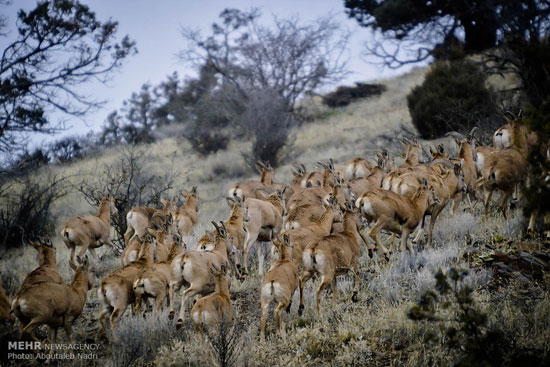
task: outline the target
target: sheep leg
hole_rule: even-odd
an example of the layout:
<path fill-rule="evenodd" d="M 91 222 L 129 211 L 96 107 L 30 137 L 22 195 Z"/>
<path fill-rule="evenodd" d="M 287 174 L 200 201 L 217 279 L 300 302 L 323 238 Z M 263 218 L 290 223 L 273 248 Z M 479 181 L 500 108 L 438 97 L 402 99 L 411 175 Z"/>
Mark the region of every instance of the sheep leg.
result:
<path fill-rule="evenodd" d="M 454 215 L 456 209 L 459 205 L 461 202 L 463 198 L 463 196 L 462 192 L 459 192 L 452 198 L 453 202 L 451 206 L 450 213 L 452 215 Z"/>
<path fill-rule="evenodd" d="M 88 249 L 89 248 L 89 244 L 87 245 L 83 245 L 82 244 L 81 249 L 78 254 L 77 257 L 78 258 L 82 259 L 85 253 Z"/>
<path fill-rule="evenodd" d="M 336 307 L 337 301 L 337 287 L 336 276 L 334 276 L 331 282 L 332 294 L 333 308 Z"/>
<path fill-rule="evenodd" d="M 499 208 L 503 215 L 504 219 L 507 219 L 506 214 L 506 207 L 507 203 L 510 198 L 512 194 L 513 193 L 509 191 L 504 194 Z"/>
<path fill-rule="evenodd" d="M 124 241 L 127 246 L 131 238 L 135 233 L 135 231 L 133 227 L 129 225 L 127 228 L 126 232 L 124 234 Z"/>
<path fill-rule="evenodd" d="M 334 275 L 333 273 L 329 273 L 325 275 L 322 275 L 320 284 L 317 290 L 316 295 L 316 300 L 318 317 L 320 318 L 322 316 L 321 309 L 321 298 L 323 290 L 334 280 Z M 333 304 L 335 307 L 336 303 L 336 298 L 334 290 L 333 291 Z"/>
<path fill-rule="evenodd" d="M 175 315 L 174 303 L 175 299 L 175 291 L 179 291 L 180 288 L 181 290 L 182 282 L 183 281 L 171 281 L 169 285 L 169 294 L 168 299 L 169 297 L 169 319 L 173 319 Z"/>
<path fill-rule="evenodd" d="M 64 329 L 68 340 L 70 344 L 72 340 L 71 332 L 73 319 L 72 317 L 67 317 L 66 315 L 64 322 Z"/>
<path fill-rule="evenodd" d="M 299 282 L 300 282 L 300 302 L 298 312 L 299 315 L 302 315 L 304 307 L 304 288 L 307 281 L 312 278 L 313 274 L 313 272 L 312 271 L 304 270 L 304 272 Z"/>
<path fill-rule="evenodd" d="M 388 255 L 389 251 L 388 250 L 382 243 L 379 238 L 379 233 L 383 226 L 385 224 L 383 219 L 379 218 L 376 222 L 374 226 L 369 230 L 368 234 L 369 236 L 383 252 L 386 259 L 388 259 Z"/>
<path fill-rule="evenodd" d="M 113 309 L 111 308 L 104 308 L 99 317 L 100 324 L 104 332 L 107 333 L 107 329 L 106 320 L 108 313 L 109 315 L 111 314 Z"/>
<path fill-rule="evenodd" d="M 258 274 L 262 276 L 264 275 L 264 256 L 265 258 L 264 251 L 264 243 L 260 241 L 257 241 L 258 246 L 257 250 L 258 262 Z"/>
<path fill-rule="evenodd" d="M 49 326 L 48 333 L 48 339 L 51 344 L 52 344 L 56 343 L 57 339 L 57 328 L 55 327 Z"/>
<path fill-rule="evenodd" d="M 493 192 L 493 190 L 487 190 L 485 193 L 485 199 L 484 204 L 485 208 L 484 213 L 487 217 L 488 213 L 489 205 Z"/>
<path fill-rule="evenodd" d="M 435 224 L 436 221 L 439 215 L 442 211 L 444 207 L 442 206 L 438 206 L 433 210 L 428 230 L 428 246 L 432 246 L 433 235 L 433 231 Z"/>
<path fill-rule="evenodd" d="M 40 320 L 33 319 L 22 329 L 20 337 L 21 340 L 27 340 L 26 338 L 24 339 L 24 336 L 30 336 L 30 339 L 34 341 L 39 341 L 39 339 L 35 336 L 34 331 L 38 326 L 42 324 Z"/>
<path fill-rule="evenodd" d="M 250 249 L 250 248 L 255 241 L 257 237 L 256 233 L 253 237 L 252 235 L 250 231 L 247 234 L 244 244 L 243 249 L 243 261 L 242 261 L 246 274 L 249 270 L 248 265 L 248 253 Z"/>
<path fill-rule="evenodd" d="M 111 248 L 104 254 L 104 256 L 108 256 L 114 251 L 115 247 L 114 245 L 109 238 L 107 238 L 103 240 L 102 243 L 107 245 Z"/>
<path fill-rule="evenodd" d="M 367 249 L 369 258 L 371 258 L 374 256 L 373 253 L 376 247 L 371 245 L 368 240 L 365 236 L 363 232 L 364 232 L 364 228 L 363 228 L 358 231 L 358 232 L 362 240 L 365 245 L 366 249 Z"/>
<path fill-rule="evenodd" d="M 282 300 L 281 300 L 278 306 L 274 311 L 274 317 L 276 321 L 277 328 L 280 334 L 283 327 L 283 325 L 281 321 L 281 317 L 280 315 L 282 311 L 283 310 L 287 307 L 288 301 L 289 300 L 284 299 Z"/>
<path fill-rule="evenodd" d="M 116 322 L 124 313 L 126 311 L 127 305 L 122 306 L 124 307 L 118 308 L 120 307 L 115 307 L 113 311 L 110 316 L 110 322 L 111 330 L 114 330 L 116 325 Z"/>
<path fill-rule="evenodd" d="M 178 319 L 176 325 L 177 329 L 184 325 L 183 324 L 186 303 L 188 299 L 189 298 L 193 297 L 199 293 L 199 289 L 195 289 L 192 285 L 183 293 L 180 311 Z"/>
<path fill-rule="evenodd" d="M 260 339 L 262 342 L 265 341 L 265 332 L 267 316 L 268 307 L 270 302 L 267 302 L 262 296 L 261 305 L 261 322 Z"/>
<path fill-rule="evenodd" d="M 162 310 L 162 305 L 165 299 L 166 297 L 167 299 L 167 293 L 165 289 L 163 290 L 161 290 L 159 294 L 158 293 L 155 299 L 155 309 L 154 307 L 155 313 L 160 313 Z"/>
<path fill-rule="evenodd" d="M 410 233 L 410 229 L 405 226 L 404 227 L 402 230 L 401 239 L 401 248 L 403 252 L 404 252 L 408 246 L 408 248 L 411 254 L 415 253 L 411 242 L 408 241 L 408 238 Z"/>
<path fill-rule="evenodd" d="M 426 216 L 423 216 L 418 226 L 417 227 L 418 231 L 415 237 L 412 241 L 413 244 L 417 244 L 418 242 L 424 234 L 425 232 L 424 225 L 425 227 L 425 220 Z M 433 213 L 431 217 L 432 219 L 433 222 Z"/>

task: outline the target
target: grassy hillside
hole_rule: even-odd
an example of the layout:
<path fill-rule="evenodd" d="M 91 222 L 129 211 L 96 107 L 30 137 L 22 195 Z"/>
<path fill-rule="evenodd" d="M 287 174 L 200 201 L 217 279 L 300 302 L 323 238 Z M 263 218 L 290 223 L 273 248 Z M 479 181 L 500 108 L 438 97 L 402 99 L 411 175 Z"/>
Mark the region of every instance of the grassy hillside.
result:
<path fill-rule="evenodd" d="M 439 268 L 446 272 L 452 265 L 470 270 L 463 283 L 473 288 L 475 306 L 489 315 L 488 328 L 500 328 L 513 337 L 516 346 L 548 354 L 550 350 L 550 284 L 548 276 L 528 282 L 498 282 L 489 257 L 499 250 L 507 254 L 517 252 L 522 241 L 522 229 L 525 220 L 518 209 L 505 220 L 495 212 L 484 218 L 479 204 L 473 210 L 462 205 L 460 211 L 451 217 L 446 209 L 436 225 L 433 248 L 420 249 L 415 255 L 399 253 L 392 255 L 389 263 L 362 255 L 361 260 L 360 302 L 350 302 L 352 279 L 346 276 L 338 280 L 339 301 L 335 308 L 330 306 L 330 296 L 325 296 L 323 303 L 326 312 L 320 321 L 315 314 L 314 300 L 318 280 L 310 281 L 306 290 L 306 311 L 302 317 L 297 316 L 298 292 L 294 296 L 291 313 L 282 315 L 287 334 L 281 339 L 275 336 L 271 313 L 268 322 L 268 341 L 259 343 L 259 324 L 260 312 L 259 289 L 261 280 L 256 274 L 242 283 L 233 279 L 231 290 L 237 313 L 237 328 L 226 335 L 236 343 L 234 365 L 263 366 L 402 365 L 415 366 L 452 364 L 457 353 L 450 353 L 445 345 L 429 335 L 438 328 L 428 322 L 415 322 L 407 319 L 407 310 L 415 304 L 420 293 L 435 288 L 434 274 Z M 384 137 L 400 137 L 402 127 L 413 130 L 406 104 L 406 96 L 412 88 L 422 82 L 426 69 L 417 69 L 398 78 L 381 81 L 387 88 L 386 93 L 335 110 L 326 108 L 314 100 L 308 102 L 309 112 L 317 118 L 295 130 L 293 147 L 284 152 L 287 163 L 276 170 L 276 182 L 288 182 L 291 178 L 290 168 L 293 162 L 300 162 L 310 169 L 317 161 L 332 158 L 338 165 L 355 156 L 375 157 L 372 150 L 383 145 L 395 154 L 399 144 Z M 73 329 L 75 341 L 100 343 L 98 366 L 154 365 L 163 366 L 211 364 L 211 349 L 201 344 L 188 323 L 179 332 L 165 314 L 157 318 L 151 316 L 144 320 L 127 314 L 110 341 L 101 331 L 96 320 L 100 312 L 95 288 L 89 294 L 87 307 Z M 247 169 L 241 153 L 248 150 L 250 143 L 232 142 L 228 149 L 204 158 L 197 155 L 183 138 L 178 138 L 178 127 L 170 127 L 158 133 L 167 137 L 153 144 L 136 147 L 145 154 L 144 169 L 154 174 L 179 173 L 176 189 L 198 187 L 200 224 L 192 237 L 184 239 L 191 247 L 213 220 L 226 220 L 229 210 L 223 198 L 225 192 L 235 181 L 258 176 Z M 121 157 L 121 148 L 110 148 L 95 157 L 67 165 L 48 167 L 36 175 L 63 174 L 75 185 L 84 180 L 101 180 L 104 165 L 111 164 Z M 26 274 L 36 266 L 35 250 L 29 247 L 10 251 L 1 255 L 0 270 L 7 281 L 4 285 L 11 297 Z M 58 229 L 66 217 L 96 212 L 74 189 L 71 194 L 57 202 L 53 209 Z M 57 260 L 63 277 L 68 281 L 72 274 L 67 263 L 67 251 L 60 238 L 56 236 Z M 99 278 L 120 265 L 120 260 L 113 255 L 95 266 Z M 456 151 L 455 142 L 443 139 L 449 152 Z M 537 241 L 532 241 L 530 250 L 545 251 Z M 73 365 L 89 365 L 77 360 Z M 170 195 L 178 195 L 175 189 Z"/>

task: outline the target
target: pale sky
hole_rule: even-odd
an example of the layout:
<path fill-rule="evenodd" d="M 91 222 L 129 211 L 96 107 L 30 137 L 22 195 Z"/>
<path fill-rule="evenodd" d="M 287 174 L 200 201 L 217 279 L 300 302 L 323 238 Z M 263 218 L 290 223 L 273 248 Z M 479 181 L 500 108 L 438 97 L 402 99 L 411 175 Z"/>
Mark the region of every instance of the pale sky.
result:
<path fill-rule="evenodd" d="M 405 67 L 397 71 L 386 69 L 367 63 L 361 54 L 364 50 L 363 44 L 371 31 L 360 27 L 356 21 L 347 17 L 344 11 L 343 0 L 209 0 L 81 0 L 93 10 L 100 22 L 110 18 L 119 22 L 118 37 L 128 34 L 136 42 L 138 54 L 129 58 L 108 85 L 94 84 L 83 86 L 84 90 L 97 99 L 109 101 L 102 109 L 88 115 L 81 121 L 73 118 L 69 124 L 73 126 L 67 133 L 56 135 L 54 140 L 63 135 L 83 134 L 92 129 L 98 132 L 110 112 L 121 107 L 123 101 L 129 98 L 132 92 L 137 92 L 143 84 L 148 82 L 155 86 L 176 70 L 181 77 L 194 75 L 194 71 L 183 65 L 175 55 L 185 46 L 180 31 L 182 26 L 202 29 L 205 34 L 209 34 L 211 24 L 218 20 L 219 13 L 226 8 L 235 8 L 246 11 L 255 6 L 263 12 L 260 21 L 268 21 L 272 14 L 283 18 L 297 15 L 305 22 L 330 14 L 353 33 L 349 43 L 349 68 L 352 73 L 342 84 L 352 85 L 354 81 L 366 81 L 389 77 L 408 71 Z M 31 10 L 35 6 L 35 0 L 13 0 L 11 6 L 2 9 L 9 18 L 8 28 L 15 34 L 15 15 L 20 8 Z M 41 136 L 32 139 L 37 142 L 53 138 Z M 0 38 L 0 46 L 4 46 L 6 41 Z"/>

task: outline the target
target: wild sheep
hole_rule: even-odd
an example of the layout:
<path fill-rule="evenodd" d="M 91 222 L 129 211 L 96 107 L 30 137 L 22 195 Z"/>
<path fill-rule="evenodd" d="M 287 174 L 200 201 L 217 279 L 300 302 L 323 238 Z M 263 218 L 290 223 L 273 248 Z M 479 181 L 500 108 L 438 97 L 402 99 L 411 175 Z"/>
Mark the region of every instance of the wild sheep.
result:
<path fill-rule="evenodd" d="M 74 267 L 74 258 L 76 246 L 82 248 L 77 256 L 82 257 L 88 249 L 97 262 L 97 256 L 94 250 L 104 244 L 110 246 L 110 252 L 114 251 L 114 246 L 110 239 L 110 219 L 111 215 L 117 213 L 114 197 L 103 197 L 98 208 L 97 215 L 81 216 L 70 218 L 65 221 L 62 228 L 61 233 L 62 238 L 65 244 L 70 251 L 69 260 L 70 264 Z"/>

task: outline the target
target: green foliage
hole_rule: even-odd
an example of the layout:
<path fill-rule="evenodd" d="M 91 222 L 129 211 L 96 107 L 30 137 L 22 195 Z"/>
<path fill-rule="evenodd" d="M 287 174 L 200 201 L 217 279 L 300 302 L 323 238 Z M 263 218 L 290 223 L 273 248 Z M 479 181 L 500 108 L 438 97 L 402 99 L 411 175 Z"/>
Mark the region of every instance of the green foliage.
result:
<path fill-rule="evenodd" d="M 435 275 L 436 283 L 434 289 L 426 291 L 420 295 L 416 305 L 410 308 L 407 315 L 410 319 L 418 322 L 423 321 L 436 324 L 435 328 L 430 328 L 424 335 L 424 342 L 440 342 L 452 351 L 456 359 L 454 365 L 459 367 L 482 366 L 517 366 L 522 357 L 528 356 L 535 365 L 544 365 L 543 355 L 535 356 L 530 351 L 521 349 L 513 344 L 514 336 L 506 333 L 501 328 L 488 326 L 488 315 L 480 310 L 473 300 L 473 289 L 461 283 L 469 272 L 452 267 L 446 274 L 439 270 Z"/>
<path fill-rule="evenodd" d="M 452 130 L 464 133 L 468 133 L 474 126 L 479 126 L 479 122 L 491 116 L 493 112 L 492 91 L 485 86 L 486 75 L 481 72 L 479 68 L 469 61 L 456 61 L 452 62 L 438 63 L 428 72 L 422 85 L 415 87 L 407 97 L 408 106 L 412 121 L 422 138 L 431 139 L 443 136 L 447 132 Z"/>

